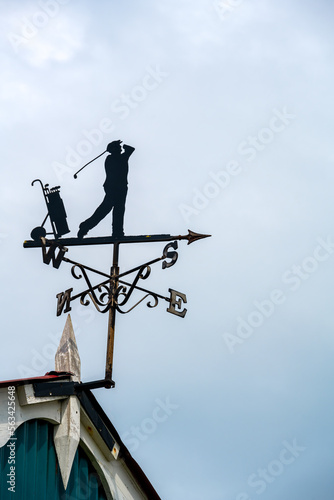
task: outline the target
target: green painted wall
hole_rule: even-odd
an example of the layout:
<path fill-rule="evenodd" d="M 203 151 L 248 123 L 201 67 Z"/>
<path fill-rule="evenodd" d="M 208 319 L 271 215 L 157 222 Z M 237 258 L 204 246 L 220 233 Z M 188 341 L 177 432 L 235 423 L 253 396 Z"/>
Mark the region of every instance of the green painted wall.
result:
<path fill-rule="evenodd" d="M 43 420 L 31 420 L 21 425 L 15 433 L 16 441 L 10 441 L 0 449 L 0 500 L 106 500 L 107 498 L 96 472 L 80 445 L 76 453 L 67 489 L 65 492 L 62 482 L 53 441 L 53 425 Z M 10 465 L 15 466 L 15 494 L 7 489 L 11 486 L 7 482 L 10 478 L 6 475 L 10 473 Z M 15 463 L 9 464 L 11 448 L 7 444 L 15 443 Z M 12 446 L 12 458 L 14 449 Z"/>

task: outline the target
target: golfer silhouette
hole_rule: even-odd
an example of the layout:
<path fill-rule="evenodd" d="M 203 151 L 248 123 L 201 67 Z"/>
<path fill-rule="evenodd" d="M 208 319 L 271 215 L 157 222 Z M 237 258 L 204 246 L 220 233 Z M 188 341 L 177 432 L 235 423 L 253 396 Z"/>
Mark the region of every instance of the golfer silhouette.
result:
<path fill-rule="evenodd" d="M 84 221 L 79 225 L 78 238 L 82 238 L 106 216 L 113 208 L 112 225 L 112 235 L 116 237 L 120 237 L 124 236 L 124 221 L 125 205 L 128 187 L 127 177 L 128 175 L 128 161 L 135 148 L 123 144 L 123 154 L 122 151 L 121 140 L 111 142 L 108 146 L 106 150 L 110 153 L 105 160 L 106 179 L 103 185 L 105 193 L 105 196 L 102 202 L 93 214 L 93 215 Z"/>

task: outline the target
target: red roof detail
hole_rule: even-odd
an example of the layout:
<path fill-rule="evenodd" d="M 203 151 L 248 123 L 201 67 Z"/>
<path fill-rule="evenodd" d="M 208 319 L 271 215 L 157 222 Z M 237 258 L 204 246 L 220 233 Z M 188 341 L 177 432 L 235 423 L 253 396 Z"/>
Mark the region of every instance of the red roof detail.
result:
<path fill-rule="evenodd" d="M 13 386 L 26 384 L 33 383 L 41 381 L 45 381 L 55 379 L 61 379 L 68 378 L 73 375 L 72 373 L 68 372 L 62 372 L 50 371 L 52 372 L 47 372 L 44 376 L 29 378 L 18 379 L 0 382 L 0 388 L 1 388 L 13 385 Z"/>

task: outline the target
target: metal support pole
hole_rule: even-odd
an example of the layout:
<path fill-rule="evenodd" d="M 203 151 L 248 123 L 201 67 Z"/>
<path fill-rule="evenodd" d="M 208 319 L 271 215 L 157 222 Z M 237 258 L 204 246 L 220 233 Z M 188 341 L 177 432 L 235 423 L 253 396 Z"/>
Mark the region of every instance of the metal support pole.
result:
<path fill-rule="evenodd" d="M 114 352 L 115 326 L 116 309 L 114 300 L 114 296 L 116 291 L 118 287 L 118 280 L 114 280 L 111 284 L 111 292 L 113 296 L 112 301 L 111 307 L 109 311 L 108 330 L 107 350 L 106 361 L 105 386 L 107 388 L 114 387 L 114 383 L 112 379 L 113 356 Z M 115 277 L 119 275 L 118 259 L 119 259 L 119 242 L 114 243 L 113 256 L 113 264 L 111 268 L 111 276 Z"/>

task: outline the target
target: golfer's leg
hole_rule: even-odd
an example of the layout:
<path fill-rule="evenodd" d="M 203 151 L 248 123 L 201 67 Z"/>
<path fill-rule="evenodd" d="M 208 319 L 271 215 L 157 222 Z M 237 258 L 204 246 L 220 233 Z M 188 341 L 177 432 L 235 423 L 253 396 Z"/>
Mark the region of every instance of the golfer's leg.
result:
<path fill-rule="evenodd" d="M 125 206 L 126 196 L 126 192 L 118 196 L 114 203 L 113 214 L 112 230 L 112 234 L 116 236 L 123 236 L 124 234 L 124 220 Z"/>
<path fill-rule="evenodd" d="M 100 205 L 95 211 L 91 217 L 86 221 L 89 225 L 89 229 L 90 229 L 96 226 L 111 210 L 113 206 L 113 202 L 112 198 L 107 195 L 106 195 L 104 199 Z"/>
<path fill-rule="evenodd" d="M 111 210 L 113 206 L 113 201 L 111 197 L 106 194 L 104 199 L 100 205 L 95 211 L 91 217 L 81 223 L 79 232 L 83 235 L 87 234 L 87 232 L 98 224 Z"/>

